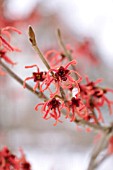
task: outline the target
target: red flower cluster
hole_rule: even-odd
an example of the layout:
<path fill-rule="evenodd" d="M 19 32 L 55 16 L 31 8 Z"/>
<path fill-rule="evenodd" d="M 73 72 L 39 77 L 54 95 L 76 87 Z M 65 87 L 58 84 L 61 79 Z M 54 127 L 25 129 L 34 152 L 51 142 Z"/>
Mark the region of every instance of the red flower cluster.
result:
<path fill-rule="evenodd" d="M 9 64 L 13 65 L 17 64 L 11 60 L 7 55 L 7 52 L 14 51 L 21 51 L 17 48 L 13 47 L 10 45 L 10 41 L 11 35 L 9 31 L 12 31 L 10 30 L 17 32 L 19 34 L 21 34 L 21 32 L 15 28 L 13 27 L 8 27 L 10 26 L 3 28 L 0 29 L 0 60 L 3 60 Z M 2 70 L 1 68 L 0 70 L 0 75 L 4 75 L 5 74 Z M 4 39 L 3 35 L 4 36 L 5 35 L 6 36 L 8 40 Z"/>
<path fill-rule="evenodd" d="M 37 45 L 35 41 L 35 35 L 31 27 L 30 26 L 29 33 L 30 39 L 32 40 L 31 43 L 34 41 L 35 43 L 31 44 L 34 46 L 36 45 L 36 50 L 39 54 L 40 57 L 45 64 L 49 70 L 46 72 L 39 71 L 39 69 L 37 65 L 27 66 L 24 68 L 28 68 L 37 67 L 37 72 L 33 72 L 31 77 L 27 77 L 24 82 L 24 88 L 25 86 L 25 82 L 28 80 L 32 79 L 35 83 L 34 90 L 38 89 L 41 93 L 45 92 L 47 89 L 49 92 L 49 100 L 42 103 L 37 104 L 35 108 L 36 112 L 37 111 L 39 106 L 42 106 L 42 113 L 44 114 L 43 118 L 45 119 L 54 118 L 56 121 L 55 126 L 60 120 L 62 108 L 66 109 L 66 118 L 69 118 L 71 122 L 72 121 L 83 119 L 87 121 L 90 121 L 90 123 L 98 123 L 104 121 L 103 116 L 101 112 L 100 107 L 104 106 L 104 104 L 107 104 L 109 108 L 110 114 L 111 112 L 111 106 L 113 103 L 113 101 L 109 100 L 106 96 L 107 91 L 108 92 L 113 92 L 113 90 L 106 88 L 102 88 L 96 85 L 102 80 L 100 79 L 94 82 L 89 80 L 87 76 L 86 81 L 88 82 L 85 84 L 81 84 L 82 78 L 75 68 L 76 60 L 72 60 L 73 55 L 72 57 L 73 50 L 70 45 L 66 46 L 66 47 L 61 43 L 65 52 L 65 56 L 63 52 L 59 52 L 55 50 L 50 50 L 45 53 L 45 56 L 41 53 Z M 92 58 L 94 59 L 93 53 L 90 47 L 91 47 L 91 41 L 87 40 L 77 48 L 75 54 L 79 53 L 87 55 Z M 65 65 L 65 60 L 68 60 L 67 59 L 71 61 Z M 50 60 L 50 65 L 47 63 L 46 58 L 49 62 Z M 70 65 L 73 69 L 69 69 Z M 54 67 L 56 63 L 57 67 Z"/>
<path fill-rule="evenodd" d="M 87 119 L 88 115 L 88 112 L 86 107 L 82 101 L 80 97 L 78 97 L 78 95 L 74 97 L 72 97 L 70 101 L 68 101 L 69 108 L 69 112 L 68 113 L 66 116 L 68 118 L 69 117 L 71 122 L 76 120 L 76 116 L 77 117 L 84 119 Z M 70 117 L 70 112 L 72 109 L 72 114 Z"/>
<path fill-rule="evenodd" d="M 95 109 L 97 110 L 99 115 L 98 117 L 98 121 L 103 121 L 103 117 L 101 112 L 100 107 L 104 106 L 105 103 L 107 103 L 109 110 L 110 114 L 112 113 L 112 109 L 111 106 L 113 103 L 113 101 L 109 100 L 106 96 L 107 91 L 108 92 L 112 92 L 113 94 L 113 90 L 112 89 L 104 88 L 97 86 L 98 83 L 102 81 L 102 79 L 99 79 L 94 82 L 89 80 L 87 76 L 86 79 L 87 83 L 85 84 L 80 84 L 80 93 L 81 97 L 84 101 L 85 104 L 87 108 L 93 111 Z"/>
<path fill-rule="evenodd" d="M 50 100 L 46 101 L 47 102 L 37 104 L 35 108 L 36 112 L 37 111 L 39 106 L 42 106 L 42 113 L 44 114 L 43 118 L 45 119 L 54 118 L 56 121 L 55 126 L 60 120 L 61 115 L 61 111 L 64 107 L 66 110 L 66 118 L 70 118 L 70 121 L 74 121 L 77 119 L 75 118 L 80 118 L 95 123 L 104 121 L 103 118 L 100 108 L 100 107 L 104 106 L 106 102 L 108 106 L 111 114 L 111 106 L 113 103 L 113 101 L 111 101 L 106 97 L 106 93 L 109 92 L 113 92 L 113 90 L 107 88 L 105 89 L 98 86 L 96 85 L 103 80 L 100 79 L 94 82 L 89 80 L 87 76 L 86 79 L 87 83 L 85 84 L 81 84 L 82 77 L 81 77 L 77 71 L 69 69 L 69 66 L 76 64 L 76 60 L 73 60 L 64 66 L 62 65 L 57 68 L 52 68 L 47 71 L 49 72 L 45 72 L 39 71 L 38 65 L 27 66 L 24 68 L 30 68 L 35 67 L 37 68 L 37 72 L 33 72 L 33 76 L 31 77 L 27 77 L 24 82 L 24 86 L 25 88 L 25 83 L 26 81 L 31 79 L 35 82 L 34 91 L 38 88 L 41 92 L 45 92 L 43 91 L 49 90 L 50 96 Z M 61 88 L 65 91 L 66 89 L 66 97 L 67 102 L 64 102 L 60 93 Z M 95 117 L 93 113 L 96 108 L 97 112 L 97 116 Z M 73 93 L 75 89 L 77 89 L 77 93 Z M 51 52 L 47 54 L 50 54 L 55 51 L 49 51 Z M 77 79 L 73 77 L 76 75 Z M 55 56 L 58 57 L 59 53 Z"/>
<path fill-rule="evenodd" d="M 28 80 L 33 79 L 33 80 L 35 83 L 35 85 L 33 89 L 36 90 L 37 88 L 41 91 L 39 92 L 44 92 L 45 90 L 49 90 L 50 94 L 50 100 L 47 100 L 49 101 L 43 103 L 39 103 L 35 108 L 35 110 L 38 110 L 38 108 L 41 104 L 42 106 L 42 113 L 44 113 L 43 119 L 47 119 L 51 117 L 55 119 L 56 121 L 55 126 L 57 123 L 58 122 L 62 122 L 58 119 L 61 117 L 61 112 L 62 108 L 65 108 L 67 111 L 66 117 L 68 117 L 70 108 L 68 108 L 68 106 L 71 107 L 71 105 L 69 106 L 70 103 L 67 102 L 67 104 L 65 103 L 60 95 L 60 89 L 62 86 L 63 90 L 76 87 L 78 90 L 79 92 L 79 88 L 78 83 L 80 83 L 81 79 L 82 79 L 78 72 L 71 70 L 68 69 L 69 66 L 73 64 L 76 64 L 76 61 L 74 60 L 70 62 L 65 66 L 61 66 L 57 68 L 53 68 L 51 69 L 47 72 L 40 72 L 38 67 L 36 66 L 38 65 L 27 66 L 24 68 L 30 68 L 35 67 L 37 68 L 37 72 L 33 72 L 33 76 L 31 77 L 27 77 L 24 82 L 24 88 L 25 86 L 25 82 Z M 50 90 L 50 85 L 52 89 L 52 85 L 56 86 L 55 87 L 55 92 L 52 92 L 51 88 Z M 77 80 L 73 78 L 72 73 L 77 75 L 78 79 Z M 76 113 L 73 113 L 71 120 L 72 122 L 74 119 L 74 114 Z M 81 107 L 81 101 L 79 109 L 82 110 L 84 109 L 82 108 Z M 73 109 L 74 111 L 74 107 L 73 105 Z"/>
<path fill-rule="evenodd" d="M 54 96 L 59 94 L 60 88 L 61 86 L 64 89 L 68 89 L 74 86 L 75 87 L 79 88 L 78 85 L 82 79 L 82 78 L 77 71 L 71 70 L 68 69 L 69 66 L 77 63 L 76 62 L 75 60 L 74 60 L 70 62 L 65 66 L 61 66 L 57 68 L 53 68 L 49 70 L 46 77 L 41 86 L 41 92 L 43 92 L 47 89 L 49 89 L 49 87 L 51 84 L 55 86 L 56 91 L 53 93 L 54 92 L 50 91 L 50 97 L 54 97 Z M 73 73 L 76 74 L 78 78 L 78 80 L 75 80 L 72 76 L 71 74 Z M 43 87 L 44 85 L 44 89 Z"/>
<path fill-rule="evenodd" d="M 26 159 L 24 154 L 22 150 L 20 150 L 21 154 L 21 157 L 19 158 L 15 155 L 11 153 L 11 151 L 6 147 L 4 147 L 0 152 L 0 170 L 31 170 L 31 166 L 30 164 Z"/>

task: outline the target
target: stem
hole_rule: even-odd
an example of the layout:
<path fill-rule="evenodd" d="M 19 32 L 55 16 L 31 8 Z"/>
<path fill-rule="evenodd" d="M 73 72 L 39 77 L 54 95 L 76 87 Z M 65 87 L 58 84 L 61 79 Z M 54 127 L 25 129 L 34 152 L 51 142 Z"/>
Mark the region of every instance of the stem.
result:
<path fill-rule="evenodd" d="M 94 110 L 90 110 L 92 111 L 92 115 L 94 116 L 95 121 L 99 126 L 100 124 L 96 115 L 95 111 Z"/>
<path fill-rule="evenodd" d="M 103 150 L 103 147 L 105 143 L 106 139 L 106 134 L 104 134 L 103 137 L 102 137 L 100 142 L 94 150 L 94 152 L 91 157 L 90 164 L 89 162 L 88 170 L 93 170 L 94 168 L 95 161 L 100 152 Z"/>
<path fill-rule="evenodd" d="M 44 63 L 48 70 L 51 68 L 47 61 L 46 60 L 44 56 L 38 46 L 36 41 L 35 34 L 32 27 L 30 25 L 29 28 L 29 39 L 35 51 L 37 52 L 41 59 L 43 63 Z M 61 95 L 64 100 L 65 104 L 67 100 L 66 97 L 65 93 L 62 87 L 60 87 L 60 91 Z M 54 77 L 54 73 L 52 72 L 51 73 Z"/>
<path fill-rule="evenodd" d="M 96 131 L 100 131 L 104 133 L 110 129 L 112 127 L 108 126 L 101 126 L 98 124 L 93 124 L 83 119 L 79 119 L 81 120 L 77 119 L 76 118 L 75 123 L 79 124 L 77 125 L 87 126 L 95 130 Z"/>
<path fill-rule="evenodd" d="M 65 45 L 62 39 L 62 37 L 60 29 L 58 29 L 57 32 L 59 43 L 59 44 L 63 50 L 69 61 L 72 61 L 73 60 L 72 56 L 68 50 L 67 50 Z M 76 70 L 76 68 L 73 64 L 72 66 L 73 70 L 77 71 Z M 77 75 L 75 73 L 75 77 L 77 80 Z"/>
<path fill-rule="evenodd" d="M 73 58 L 71 54 L 67 49 L 63 41 L 62 36 L 60 29 L 57 30 L 57 31 L 59 43 L 61 47 L 64 51 L 64 52 L 70 62 L 71 60 L 72 62 Z M 92 111 L 92 113 L 95 118 L 96 123 L 99 124 L 97 117 L 94 111 Z M 73 70 L 76 71 L 76 69 L 75 65 L 72 65 Z M 77 76 L 75 73 L 74 75 L 77 80 Z"/>
<path fill-rule="evenodd" d="M 69 61 L 72 61 L 72 57 L 69 51 L 67 50 L 65 45 L 62 39 L 62 37 L 60 29 L 57 30 L 57 31 L 59 43 L 61 47 L 64 51 L 65 55 L 68 57 Z M 75 68 L 74 66 L 74 70 L 77 70 Z"/>
<path fill-rule="evenodd" d="M 93 150 L 93 154 L 92 154 L 90 162 L 87 170 L 93 170 L 98 167 L 103 160 L 106 159 L 106 155 L 105 157 L 102 157 L 104 158 L 99 161 L 101 162 L 97 162 L 97 159 L 100 153 L 107 147 L 108 143 L 108 142 L 110 138 L 113 134 L 113 128 L 112 131 L 109 131 L 110 129 L 104 133 L 99 144 L 95 146 L 97 147 Z"/>
<path fill-rule="evenodd" d="M 108 153 L 105 153 L 107 154 L 103 156 L 99 162 L 96 162 L 94 167 L 96 168 L 100 166 L 105 160 L 106 162 L 106 158 L 107 159 L 112 155 L 108 155 Z"/>
<path fill-rule="evenodd" d="M 17 75 L 8 67 L 6 66 L 8 65 L 4 64 L 0 59 L 0 64 L 8 73 L 11 77 L 12 77 L 19 83 L 23 86 L 23 82 L 25 82 Z M 26 88 L 40 98 L 44 98 L 42 99 L 47 100 L 47 98 L 43 93 L 35 91 L 35 93 L 33 89 L 33 88 L 26 83 Z"/>
<path fill-rule="evenodd" d="M 50 67 L 44 56 L 40 50 L 38 46 L 35 38 L 35 34 L 32 27 L 30 25 L 29 28 L 29 39 L 34 49 L 38 54 L 43 62 L 49 71 Z"/>
<path fill-rule="evenodd" d="M 63 99 L 65 104 L 67 104 L 67 101 L 65 93 L 62 87 L 60 85 L 60 91 L 62 98 Z"/>

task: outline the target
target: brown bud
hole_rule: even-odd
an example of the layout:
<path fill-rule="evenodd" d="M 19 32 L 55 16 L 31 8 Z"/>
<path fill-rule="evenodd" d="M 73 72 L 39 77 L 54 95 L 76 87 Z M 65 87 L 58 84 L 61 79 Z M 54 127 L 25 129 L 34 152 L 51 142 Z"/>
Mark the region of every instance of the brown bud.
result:
<path fill-rule="evenodd" d="M 28 35 L 29 33 L 29 39 L 33 46 L 37 45 L 36 44 L 35 34 L 32 27 L 30 26 L 29 25 L 29 30 Z"/>

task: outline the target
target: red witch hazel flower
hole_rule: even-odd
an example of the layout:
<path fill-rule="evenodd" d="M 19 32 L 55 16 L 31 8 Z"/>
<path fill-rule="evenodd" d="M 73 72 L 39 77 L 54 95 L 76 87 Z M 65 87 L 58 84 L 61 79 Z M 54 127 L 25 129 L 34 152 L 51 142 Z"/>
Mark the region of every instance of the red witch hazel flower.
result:
<path fill-rule="evenodd" d="M 3 35 L 6 35 L 8 38 L 10 42 L 10 38 L 11 36 L 9 32 L 10 31 L 12 31 L 10 30 L 17 32 L 19 34 L 21 34 L 21 31 L 20 31 L 14 27 L 8 26 L 4 28 L 1 28 L 0 31 L 0 46 L 2 46 L 5 50 L 12 51 L 19 51 L 19 49 L 12 47 L 8 41 L 3 38 Z"/>
<path fill-rule="evenodd" d="M 19 158 L 15 155 L 11 153 L 11 151 L 6 147 L 5 147 L 1 150 L 0 151 L 0 170 L 31 170 L 31 166 L 29 162 L 26 160 L 25 155 L 22 150 L 20 150 L 21 154 L 21 157 Z"/>
<path fill-rule="evenodd" d="M 66 114 L 66 118 L 70 118 L 70 120 L 71 122 L 76 120 L 76 117 L 83 118 L 81 119 L 86 119 L 88 116 L 87 108 L 86 107 L 83 103 L 81 99 L 77 96 L 73 97 L 72 97 L 70 101 L 68 103 L 69 107 L 69 111 L 67 115 Z M 72 110 L 72 114 L 70 117 L 70 110 Z"/>
<path fill-rule="evenodd" d="M 25 68 L 31 68 L 36 67 L 37 68 L 37 72 L 33 72 L 33 75 L 31 77 L 27 77 L 24 81 L 24 85 L 23 83 L 24 89 L 26 85 L 25 85 L 27 80 L 34 79 L 32 80 L 36 83 L 33 89 L 35 92 L 38 87 L 40 90 L 40 83 L 43 82 L 46 77 L 47 72 L 43 72 L 41 71 L 40 73 L 38 66 L 36 65 L 32 65 L 30 66 L 25 66 Z"/>
<path fill-rule="evenodd" d="M 86 77 L 87 84 L 84 85 L 80 85 L 80 92 L 81 96 L 85 103 L 88 108 L 92 110 L 95 109 L 97 110 L 99 115 L 98 120 L 103 121 L 102 112 L 101 114 L 100 107 L 102 107 L 106 102 L 107 104 L 111 115 L 112 112 L 112 110 L 111 106 L 113 103 L 113 101 L 110 100 L 104 95 L 108 92 L 112 92 L 113 94 L 113 90 L 108 88 L 103 88 L 96 86 L 96 85 L 103 80 L 99 79 L 96 81 L 95 82 L 89 81 L 88 77 Z"/>
<path fill-rule="evenodd" d="M 56 126 L 58 122 L 61 122 L 60 118 L 61 116 L 61 112 L 62 108 L 66 108 L 63 101 L 59 99 L 56 99 L 55 97 L 51 99 L 46 102 L 37 104 L 35 108 L 36 111 L 38 111 L 38 107 L 42 105 L 42 109 L 41 109 L 43 114 L 44 114 L 43 118 L 47 120 L 48 119 L 53 118 L 57 121 L 54 123 L 54 126 Z"/>
<path fill-rule="evenodd" d="M 74 60 L 70 62 L 64 67 L 65 66 L 60 66 L 59 68 L 55 69 L 54 68 L 49 70 L 47 74 L 46 78 L 41 85 L 41 90 L 42 92 L 47 89 L 48 89 L 48 88 L 51 84 L 51 83 L 55 85 L 56 90 L 53 94 L 52 91 L 50 96 L 52 97 L 59 93 L 60 86 L 61 87 L 65 89 L 71 88 L 72 86 L 73 85 L 78 87 L 78 82 L 79 84 L 82 79 L 78 72 L 73 70 L 69 70 L 68 67 L 73 64 L 76 64 L 76 61 Z M 75 80 L 71 75 L 72 73 L 76 74 L 78 78 L 78 80 Z M 43 86 L 47 86 L 44 88 L 43 90 Z"/>
<path fill-rule="evenodd" d="M 8 52 L 4 49 L 1 50 L 0 48 L 0 60 L 3 60 L 7 63 L 13 65 L 17 64 L 11 60 L 7 55 L 6 53 Z M 1 67 L 0 70 L 0 75 L 3 76 L 5 75 L 5 73 L 2 69 Z"/>
<path fill-rule="evenodd" d="M 9 64 L 13 65 L 17 64 L 14 62 L 8 57 L 6 53 L 9 51 L 21 51 L 19 49 L 11 46 L 9 42 L 5 39 L 4 40 L 3 35 L 7 36 L 10 42 L 10 38 L 11 36 L 9 32 L 11 30 L 12 30 L 18 33 L 19 34 L 21 34 L 21 32 L 15 28 L 13 27 L 4 27 L 6 28 L 1 28 L 0 31 L 0 60 L 6 60 L 4 61 L 8 63 Z M 0 68 L 0 75 L 5 75 L 5 74 Z"/>
<path fill-rule="evenodd" d="M 68 60 L 68 59 L 64 53 L 64 52 L 53 49 L 49 50 L 48 49 L 45 53 L 45 55 L 44 55 L 47 60 L 48 61 L 49 61 L 51 67 L 58 66 L 62 64 L 63 62 L 63 64 L 69 61 Z M 69 43 L 68 45 L 67 43 L 66 48 L 68 51 L 69 52 L 71 53 L 72 52 L 72 48 Z"/>
<path fill-rule="evenodd" d="M 9 64 L 13 65 L 17 64 L 11 60 L 6 54 L 6 50 L 0 50 L 0 59 L 4 59 L 6 63 L 7 62 Z"/>
<path fill-rule="evenodd" d="M 67 62 L 67 57 L 61 52 L 54 50 L 49 50 L 45 53 L 45 57 L 50 63 L 51 67 L 53 67 L 57 65 L 60 65 L 65 59 Z"/>

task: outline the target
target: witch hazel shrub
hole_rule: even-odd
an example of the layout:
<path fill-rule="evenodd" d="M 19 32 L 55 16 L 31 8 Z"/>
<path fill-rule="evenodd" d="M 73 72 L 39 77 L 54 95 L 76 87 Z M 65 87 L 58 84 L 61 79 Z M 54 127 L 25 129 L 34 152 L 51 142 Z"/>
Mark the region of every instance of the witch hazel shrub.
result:
<path fill-rule="evenodd" d="M 38 45 L 37 44 L 35 33 L 32 27 L 29 25 L 29 38 L 31 45 L 42 61 L 46 65 L 46 70 L 40 71 L 40 65 L 35 63 L 26 67 L 26 63 L 24 68 L 32 72 L 24 79 L 24 80 L 11 70 L 8 65 L 15 65 L 15 64 L 8 55 L 8 52 L 18 51 L 18 48 L 13 47 L 10 43 L 11 35 L 10 31 L 15 31 L 19 34 L 22 34 L 19 30 L 14 27 L 8 26 L 0 29 L 0 75 L 5 77 L 5 72 L 11 76 L 17 81 L 25 88 L 32 92 L 35 95 L 43 101 L 36 104 L 34 108 L 37 115 L 40 106 L 41 110 L 41 114 L 43 119 L 49 121 L 49 119 L 54 119 L 54 126 L 57 126 L 58 123 L 63 123 L 62 118 L 69 119 L 70 123 L 75 123 L 76 125 L 84 128 L 84 130 L 92 132 L 93 131 L 97 132 L 100 136 L 99 143 L 96 148 L 92 154 L 87 170 L 92 170 L 96 168 L 108 157 L 113 153 L 113 124 L 112 122 L 106 125 L 106 121 L 103 115 L 102 109 L 106 104 L 107 108 L 107 113 L 110 117 L 112 114 L 112 108 L 113 102 L 108 96 L 109 93 L 113 94 L 113 90 L 108 87 L 103 87 L 99 84 L 102 82 L 102 78 L 98 78 L 97 80 L 93 80 L 88 77 L 88 75 L 82 74 L 78 68 L 77 70 L 77 65 L 80 65 L 75 56 L 79 54 L 84 55 L 90 55 L 91 60 L 92 53 L 90 48 L 88 42 L 87 42 L 80 47 L 73 51 L 70 45 L 66 45 L 63 41 L 61 33 L 59 29 L 57 30 L 58 36 L 58 40 L 62 50 L 60 51 L 57 49 L 50 49 L 43 54 Z M 32 169 L 30 163 L 26 159 L 25 155 L 22 149 L 20 150 L 21 156 L 19 157 L 15 156 L 6 146 L 0 149 L 0 166 L 1 170 L 28 170 Z M 98 158 L 104 150 L 105 152 L 99 160 Z M 33 86 L 28 85 L 29 81 L 33 82 Z M 94 58 L 93 56 L 92 62 Z"/>

